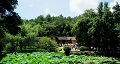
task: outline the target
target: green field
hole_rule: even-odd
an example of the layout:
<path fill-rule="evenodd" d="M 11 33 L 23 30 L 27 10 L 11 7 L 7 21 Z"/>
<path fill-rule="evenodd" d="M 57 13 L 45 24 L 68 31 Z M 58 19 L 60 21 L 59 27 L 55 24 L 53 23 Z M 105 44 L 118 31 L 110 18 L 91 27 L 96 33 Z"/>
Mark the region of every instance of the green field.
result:
<path fill-rule="evenodd" d="M 11 54 L 13 53 L 7 54 L 7 56 L 3 58 L 0 62 L 0 63 L 5 64 L 120 64 L 120 61 L 114 58 L 110 57 L 104 57 L 100 56 L 102 57 L 94 56 L 79 55 L 74 55 L 66 56 L 62 53 L 57 53 L 51 52 L 53 53 L 45 52 L 35 52 L 31 53 L 15 53 Z"/>

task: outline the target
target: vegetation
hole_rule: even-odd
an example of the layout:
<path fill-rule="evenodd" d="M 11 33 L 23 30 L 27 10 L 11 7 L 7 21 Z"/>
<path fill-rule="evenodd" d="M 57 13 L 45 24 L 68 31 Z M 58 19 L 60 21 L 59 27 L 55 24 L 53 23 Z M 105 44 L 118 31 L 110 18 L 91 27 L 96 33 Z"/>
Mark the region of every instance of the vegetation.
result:
<path fill-rule="evenodd" d="M 108 2 L 101 2 L 99 5 L 97 10 L 99 11 L 97 12 L 93 11 L 95 10 L 89 9 L 91 10 L 86 10 L 81 16 L 73 27 L 72 30 L 73 34 L 74 34 L 77 40 L 77 41 L 82 42 L 83 42 L 87 45 L 86 46 L 90 48 L 91 46 L 97 48 L 98 46 L 98 50 L 104 52 L 113 52 L 110 54 L 117 52 L 115 51 L 119 51 L 118 50 L 117 46 L 118 48 L 120 43 L 119 30 L 118 25 L 120 25 L 119 23 L 120 21 L 119 19 L 115 19 L 119 17 L 120 17 L 120 16 L 119 12 L 118 14 L 120 7 L 118 4 L 118 2 L 113 8 L 113 10 L 115 11 L 111 12 L 109 7 L 108 6 Z"/>
<path fill-rule="evenodd" d="M 62 51 L 63 48 L 59 46 L 57 46 L 57 50 L 58 52 Z"/>
<path fill-rule="evenodd" d="M 70 54 L 71 49 L 70 46 L 64 46 L 64 49 L 65 55 L 69 56 Z"/>
<path fill-rule="evenodd" d="M 73 36 L 73 34 L 71 32 L 72 27 L 75 22 L 76 22 L 75 19 L 74 19 L 70 17 L 64 17 L 61 15 L 55 17 L 48 14 L 46 17 L 43 17 L 43 15 L 38 16 L 36 19 L 26 20 L 24 20 L 25 23 L 30 24 L 33 26 L 37 25 L 37 24 L 41 25 L 40 29 L 42 30 L 38 31 L 38 35 L 39 37 L 44 36 L 49 36 L 53 35 L 60 36 Z"/>
<path fill-rule="evenodd" d="M 6 0 L 0 0 L 0 4 L 1 2 L 0 7 L 0 48 L 1 46 L 0 50 L 0 54 L 3 49 L 3 45 L 2 40 L 5 35 L 5 32 L 7 32 L 13 35 L 15 35 L 19 32 L 20 28 L 17 26 L 21 24 L 21 19 L 19 15 L 15 12 L 14 11 L 14 10 L 18 4 L 18 1 L 16 0 L 8 0 L 10 1 Z"/>
<path fill-rule="evenodd" d="M 74 55 L 72 55 L 68 56 L 70 54 L 70 50 L 71 50 L 69 46 L 65 46 L 64 49 L 65 53 L 67 56 L 61 55 L 63 54 L 47 53 L 50 52 L 56 52 L 57 50 L 56 42 L 53 41 L 49 38 L 47 38 L 54 35 L 57 36 L 75 36 L 79 45 L 82 41 L 82 43 L 86 43 L 84 45 L 80 47 L 80 50 L 84 51 L 86 47 L 90 48 L 92 47 L 100 52 L 104 53 L 104 55 L 116 56 L 117 54 L 120 58 L 119 52 L 120 54 L 120 6 L 117 2 L 116 4 L 113 8 L 114 11 L 112 12 L 110 11 L 110 7 L 108 7 L 108 2 L 100 2 L 100 5 L 99 3 L 97 11 L 96 13 L 93 9 L 89 9 L 85 11 L 84 12 L 84 13 L 76 17 L 72 18 L 70 16 L 66 17 L 63 17 L 62 14 L 58 16 L 54 17 L 49 14 L 45 17 L 42 15 L 41 15 L 34 19 L 26 20 L 21 19 L 20 17 L 14 10 L 18 4 L 18 1 L 16 0 L 0 0 L 0 48 L 0 53 L 1 55 L 3 51 L 7 52 L 11 52 L 11 54 L 9 54 L 4 58 L 1 61 L 1 63 L 16 63 L 20 62 L 24 64 L 25 63 L 31 63 L 33 64 L 40 63 L 40 62 L 44 64 L 45 62 L 48 63 L 72 63 L 82 63 L 93 64 L 112 63 L 114 64 L 119 61 L 114 58 L 102 57 L 85 56 L 85 55 L 80 56 Z M 40 49 L 42 52 L 43 50 L 47 51 L 46 53 L 38 52 L 30 54 L 29 53 L 25 54 L 19 53 L 15 53 L 17 49 L 18 52 L 23 52 L 23 50 L 28 50 L 32 50 L 32 52 L 35 52 L 31 49 L 36 49 L 34 50 Z M 39 39 L 38 38 L 38 41 L 36 37 L 44 37 Z M 58 47 L 58 51 L 62 49 Z"/>
<path fill-rule="evenodd" d="M 66 56 L 60 53 L 56 53 L 52 52 L 53 53 L 43 52 L 34 52 L 32 53 L 26 53 L 28 54 L 24 53 L 13 53 L 7 54 L 7 56 L 3 58 L 0 62 L 0 63 L 5 64 L 9 63 L 16 64 L 16 63 L 19 64 L 17 63 L 23 64 L 27 63 L 28 64 L 65 64 L 63 63 L 72 64 L 105 64 L 103 63 L 108 64 L 119 64 L 120 63 L 117 59 L 110 57 L 111 58 L 105 57 L 100 56 L 102 57 L 87 56 L 83 55 L 77 56 L 79 55 L 74 55 Z"/>
<path fill-rule="evenodd" d="M 49 52 L 53 52 L 57 51 L 57 48 L 56 43 L 49 38 L 47 37 L 44 37 L 40 38 L 39 42 L 38 47 L 45 50 Z"/>
<path fill-rule="evenodd" d="M 86 46 L 80 46 L 80 51 L 84 51 L 88 49 L 87 48 Z"/>

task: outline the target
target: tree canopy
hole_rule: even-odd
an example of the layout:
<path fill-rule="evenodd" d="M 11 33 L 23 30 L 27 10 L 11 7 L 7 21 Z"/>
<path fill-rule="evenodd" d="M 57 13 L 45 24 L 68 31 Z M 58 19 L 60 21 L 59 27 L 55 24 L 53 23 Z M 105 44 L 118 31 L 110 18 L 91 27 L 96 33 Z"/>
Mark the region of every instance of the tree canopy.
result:
<path fill-rule="evenodd" d="M 21 19 L 19 15 L 15 12 L 14 11 L 14 10 L 18 4 L 18 1 L 16 0 L 0 0 L 0 42 L 2 37 L 3 38 L 5 36 L 5 32 L 6 32 L 10 33 L 14 35 L 17 34 L 20 29 L 18 26 L 20 23 L 21 25 Z M 0 47 L 2 47 L 1 41 L 0 43 Z"/>
<path fill-rule="evenodd" d="M 103 49 L 107 49 L 112 48 L 116 49 L 118 44 L 119 44 L 120 40 L 119 35 L 119 28 L 118 28 L 120 24 L 119 21 L 120 21 L 119 19 L 120 17 L 119 10 L 120 12 L 119 8 L 120 8 L 118 3 L 115 3 L 117 4 L 113 7 L 114 11 L 112 12 L 111 12 L 109 7 L 108 6 L 108 2 L 101 2 L 98 6 L 98 10 L 97 8 L 98 12 L 97 13 L 93 11 L 90 9 L 91 10 L 87 10 L 81 15 L 81 19 L 80 17 L 77 22 L 73 27 L 72 31 L 75 36 L 77 40 L 77 41 L 81 42 L 85 42 L 87 46 L 101 47 Z"/>

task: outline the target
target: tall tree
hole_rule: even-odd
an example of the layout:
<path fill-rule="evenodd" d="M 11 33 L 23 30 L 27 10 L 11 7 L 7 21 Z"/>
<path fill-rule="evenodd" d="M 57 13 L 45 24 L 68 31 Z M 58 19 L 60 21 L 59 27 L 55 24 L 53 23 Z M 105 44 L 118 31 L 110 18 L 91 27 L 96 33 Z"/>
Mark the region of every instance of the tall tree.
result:
<path fill-rule="evenodd" d="M 51 22 L 52 19 L 50 14 L 48 14 L 45 19 L 47 22 Z"/>
<path fill-rule="evenodd" d="M 0 18 L 2 18 L 2 20 L 0 20 L 1 25 L 0 29 L 3 28 L 5 29 L 0 30 L 0 34 L 4 33 L 3 32 L 2 30 L 3 30 L 10 33 L 15 35 L 16 34 L 17 34 L 20 29 L 18 26 L 21 22 L 20 17 L 15 11 L 14 13 L 14 8 L 15 10 L 17 3 L 18 5 L 18 1 L 16 0 L 0 0 Z M 0 37 L 1 39 L 1 35 Z M 0 44 L 1 46 L 1 42 Z"/>
<path fill-rule="evenodd" d="M 106 2 L 105 1 L 104 5 L 101 5 L 101 2 L 99 6 L 98 5 L 98 18 L 96 19 L 94 24 L 93 25 L 93 29 L 90 31 L 94 31 L 92 33 L 93 38 L 92 36 L 93 40 L 92 41 L 94 44 L 95 42 L 97 46 L 100 47 L 108 49 L 110 47 L 114 47 L 115 49 L 116 44 L 117 44 L 119 39 L 118 38 L 117 36 L 119 36 L 115 33 L 118 33 L 113 29 L 115 29 L 115 25 L 114 24 L 112 16 L 113 18 L 113 16 L 111 12 L 109 6 L 108 8 L 108 3 Z M 102 7 L 99 7 L 100 6 L 105 6 L 101 8 Z M 102 13 L 100 11 L 101 9 Z M 114 41 L 114 45 L 113 43 Z"/>
<path fill-rule="evenodd" d="M 0 51 L 1 52 L 3 48 L 2 46 L 2 42 L 1 44 L 2 41 L 2 37 L 3 39 L 5 32 L 4 34 L 4 30 L 2 24 L 3 20 L 0 16 L 0 48 L 1 46 Z"/>
<path fill-rule="evenodd" d="M 113 6 L 113 20 L 115 24 L 116 28 L 114 29 L 116 30 L 118 35 L 119 35 L 118 38 L 119 38 L 119 42 L 120 42 L 120 6 L 117 1 L 115 6 Z M 120 43 L 118 45 L 119 47 L 120 45 Z"/>
<path fill-rule="evenodd" d="M 103 8 L 103 2 L 99 2 L 101 3 L 98 5 L 98 12 L 99 18 L 102 18 L 103 12 L 104 11 Z"/>
<path fill-rule="evenodd" d="M 117 31 L 115 30 L 115 26 L 112 11 L 111 13 L 109 6 L 108 8 L 108 4 L 106 1 L 104 4 L 101 2 L 98 7 L 98 14 L 96 14 L 90 11 L 93 11 L 91 10 L 84 11 L 86 12 L 82 15 L 81 16 L 75 25 L 72 30 L 74 34 L 75 35 L 77 40 L 80 42 L 84 42 L 89 45 L 97 47 L 100 47 L 104 49 L 104 48 L 108 49 L 110 47 L 115 49 L 116 48 L 116 44 L 117 45 L 119 40 Z"/>
<path fill-rule="evenodd" d="M 43 24 L 44 22 L 44 17 L 45 16 L 41 15 L 39 16 L 35 19 L 36 23 Z"/>
<path fill-rule="evenodd" d="M 89 24 L 87 24 L 91 21 L 89 19 L 84 17 L 85 18 L 80 18 L 72 29 L 72 31 L 76 38 L 78 42 L 83 42 L 87 43 L 89 41 L 89 37 L 88 33 L 87 33 L 89 28 Z"/>
<path fill-rule="evenodd" d="M 86 10 L 81 16 L 79 16 L 77 23 L 73 26 L 72 31 L 76 38 L 78 42 L 82 42 L 86 43 L 87 47 L 88 46 L 92 45 L 93 47 L 93 43 L 91 42 L 92 38 L 92 33 L 94 30 L 93 26 L 92 26 L 94 23 L 97 16 L 97 15 L 94 11 L 93 9 L 88 9 L 90 10 Z"/>
<path fill-rule="evenodd" d="M 5 26 L 6 30 L 12 34 L 16 34 L 19 32 L 17 31 L 21 29 L 17 26 L 21 23 L 20 17 L 15 11 L 14 13 L 14 8 L 15 10 L 17 3 L 18 5 L 18 1 L 16 0 L 0 0 L 0 16 L 2 17 L 4 22 L 2 22 L 4 28 Z"/>
<path fill-rule="evenodd" d="M 120 6 L 117 1 L 116 4 L 113 8 L 113 18 L 115 23 L 120 23 Z"/>

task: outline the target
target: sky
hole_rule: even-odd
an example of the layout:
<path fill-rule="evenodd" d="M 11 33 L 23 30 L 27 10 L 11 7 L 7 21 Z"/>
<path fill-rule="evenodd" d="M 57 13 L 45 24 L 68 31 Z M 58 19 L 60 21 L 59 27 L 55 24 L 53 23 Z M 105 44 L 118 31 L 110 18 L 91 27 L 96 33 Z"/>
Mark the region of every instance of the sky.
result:
<path fill-rule="evenodd" d="M 120 5 L 120 0 L 18 0 L 18 5 L 16 9 L 15 8 L 15 12 L 16 12 L 20 15 L 22 19 L 32 19 L 36 18 L 40 15 L 42 15 L 47 16 L 45 15 L 50 14 L 52 16 L 57 16 L 61 14 L 66 17 L 70 16 L 73 17 L 77 16 L 83 13 L 86 9 L 90 9 L 91 8 L 96 10 L 97 8 L 97 7 L 101 1 L 104 2 L 109 2 L 109 6 L 112 7 L 116 4 L 117 1 Z"/>

